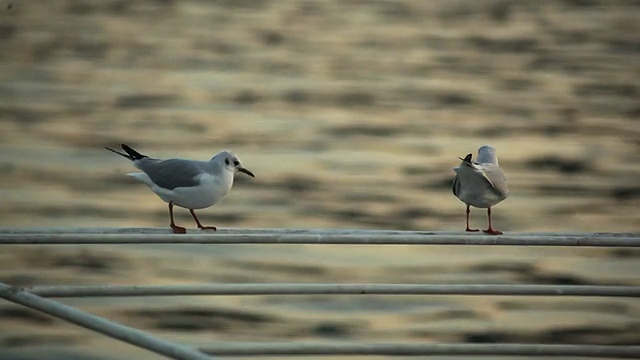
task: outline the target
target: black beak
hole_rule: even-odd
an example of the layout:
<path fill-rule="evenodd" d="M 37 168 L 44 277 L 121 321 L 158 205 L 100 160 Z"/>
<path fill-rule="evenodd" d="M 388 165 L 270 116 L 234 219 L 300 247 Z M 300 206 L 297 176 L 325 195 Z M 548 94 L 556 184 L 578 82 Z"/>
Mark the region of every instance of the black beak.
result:
<path fill-rule="evenodd" d="M 237 167 L 237 170 L 246 174 L 252 177 L 255 177 L 255 175 L 249 170 L 243 167 Z"/>

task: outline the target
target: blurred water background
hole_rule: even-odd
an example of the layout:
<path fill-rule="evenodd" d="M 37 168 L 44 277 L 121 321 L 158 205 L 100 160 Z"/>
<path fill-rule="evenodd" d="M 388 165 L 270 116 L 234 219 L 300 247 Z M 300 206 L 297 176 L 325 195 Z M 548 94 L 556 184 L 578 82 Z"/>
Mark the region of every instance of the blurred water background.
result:
<path fill-rule="evenodd" d="M 463 230 L 464 206 L 450 192 L 453 170 L 461 157 L 487 143 L 495 146 L 509 182 L 511 197 L 494 208 L 495 227 L 504 231 L 627 232 L 640 230 L 640 4 L 636 1 L 373 0 L 369 1 L 196 0 L 4 1 L 0 13 L 0 227 L 168 227 L 167 206 L 144 186 L 123 175 L 134 169 L 127 161 L 102 149 L 126 143 L 150 156 L 207 159 L 222 149 L 234 150 L 257 178 L 238 177 L 230 195 L 214 207 L 198 212 L 202 222 L 222 227 L 347 228 L 422 230 Z M 414 248 L 398 247 L 229 246 L 188 248 L 72 247 L 3 247 L 0 253 L 0 278 L 11 284 L 261 282 L 266 281 L 345 282 L 638 284 L 639 252 L 599 249 Z M 428 297 L 273 297 L 138 300 L 130 299 L 64 300 L 93 312 L 182 341 L 334 339 L 364 340 L 640 343 L 640 305 L 624 299 L 556 299 Z M 2 303 L 0 325 L 0 350 L 18 359 L 47 358 L 57 350 L 66 359 L 155 358 L 146 353 L 59 322 Z M 485 227 L 485 211 L 472 211 L 473 226 Z M 194 227 L 187 211 L 178 209 L 178 224 Z"/>

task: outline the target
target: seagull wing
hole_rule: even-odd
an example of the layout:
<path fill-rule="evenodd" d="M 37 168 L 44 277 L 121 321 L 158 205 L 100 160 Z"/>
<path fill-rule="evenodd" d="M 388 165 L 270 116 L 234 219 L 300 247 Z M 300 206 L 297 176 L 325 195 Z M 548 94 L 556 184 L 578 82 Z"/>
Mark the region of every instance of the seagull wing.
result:
<path fill-rule="evenodd" d="M 191 187 L 200 185 L 200 177 L 205 171 L 198 161 L 179 159 L 171 159 L 163 160 L 143 158 L 145 159 L 136 160 L 135 164 L 140 170 L 144 171 L 155 184 L 163 188 L 171 190 L 180 187 Z"/>
<path fill-rule="evenodd" d="M 508 190 L 506 178 L 501 168 L 495 164 L 485 163 L 478 166 L 483 176 L 490 185 L 493 191 L 502 198 L 506 198 L 508 195 Z"/>

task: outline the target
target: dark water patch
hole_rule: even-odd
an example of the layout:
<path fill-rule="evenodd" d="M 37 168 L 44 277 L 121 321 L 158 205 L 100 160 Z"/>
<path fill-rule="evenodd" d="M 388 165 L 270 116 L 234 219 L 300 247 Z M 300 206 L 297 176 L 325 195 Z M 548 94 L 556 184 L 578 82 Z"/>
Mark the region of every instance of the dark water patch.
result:
<path fill-rule="evenodd" d="M 172 106 L 178 101 L 179 97 L 174 94 L 135 94 L 133 95 L 124 95 L 120 96 L 116 99 L 115 106 L 119 108 L 127 109 L 132 108 L 164 108 Z"/>
<path fill-rule="evenodd" d="M 259 38 L 261 42 L 265 45 L 270 46 L 277 46 L 282 44 L 285 40 L 285 35 L 281 32 L 274 30 L 263 30 L 258 33 Z"/>
<path fill-rule="evenodd" d="M 635 199 L 640 198 L 640 186 L 616 186 L 611 191 L 611 197 L 618 201 L 630 201 Z"/>
<path fill-rule="evenodd" d="M 506 1 L 497 1 L 489 6 L 488 12 L 489 18 L 497 23 L 505 23 L 511 20 L 513 12 L 513 3 Z"/>
<path fill-rule="evenodd" d="M 640 249 L 626 248 L 616 248 L 615 249 L 611 249 L 608 253 L 609 257 L 616 258 L 626 259 L 631 258 L 636 258 L 640 257 Z"/>
<path fill-rule="evenodd" d="M 114 273 L 131 268 L 131 265 L 124 258 L 115 256 L 108 254 L 102 254 L 83 250 L 78 252 L 74 252 L 69 254 L 60 254 L 52 255 L 51 258 L 47 260 L 53 268 L 71 268 L 80 270 L 85 273 Z"/>
<path fill-rule="evenodd" d="M 607 42 L 607 48 L 610 53 L 616 53 L 622 55 L 636 55 L 640 54 L 640 41 L 635 39 L 612 39 Z"/>
<path fill-rule="evenodd" d="M 535 85 L 534 81 L 530 79 L 526 78 L 510 78 L 508 79 L 504 79 L 500 80 L 499 85 L 498 85 L 501 89 L 509 91 L 520 91 L 531 90 Z"/>
<path fill-rule="evenodd" d="M 314 335 L 319 337 L 332 338 L 347 338 L 353 336 L 353 328 L 351 324 L 345 323 L 329 322 L 325 322 L 327 323 L 322 323 L 315 326 L 311 329 L 310 333 Z"/>
<path fill-rule="evenodd" d="M 537 39 L 529 37 L 518 37 L 499 39 L 475 35 L 468 38 L 467 41 L 473 47 L 480 51 L 494 53 L 518 53 L 533 52 L 539 49 L 539 43 Z"/>
<path fill-rule="evenodd" d="M 547 156 L 538 157 L 527 160 L 527 167 L 536 170 L 548 170 L 555 171 L 566 174 L 576 174 L 585 173 L 592 170 L 590 163 L 586 160 L 565 158 L 553 155 L 545 155 Z"/>
<path fill-rule="evenodd" d="M 519 105 L 512 106 L 509 105 L 505 106 L 499 106 L 495 108 L 498 113 L 508 117 L 512 117 L 522 119 L 531 119 L 535 118 L 536 112 L 535 110 L 529 107 L 525 106 L 517 106 Z M 509 126 L 497 126 L 497 130 L 495 126 L 490 126 L 479 130 L 478 135 L 485 137 L 489 136 L 493 137 L 498 136 L 503 136 L 510 131 Z"/>
<path fill-rule="evenodd" d="M 131 1 L 123 0 L 109 0 L 96 2 L 89 0 L 70 0 L 67 3 L 65 12 L 70 15 L 83 16 L 108 15 L 117 15 L 121 16 L 126 15 L 131 12 L 133 3 Z M 153 0 L 149 2 L 154 9 L 162 9 L 165 7 L 174 6 L 174 0 Z"/>
<path fill-rule="evenodd" d="M 244 90 L 241 90 L 239 93 L 234 96 L 233 101 L 241 105 L 251 105 L 256 103 L 260 101 L 262 97 L 255 92 L 251 90 L 247 89 Z"/>
<path fill-rule="evenodd" d="M 215 0 L 210 3 L 216 6 L 233 9 L 252 10 L 264 10 L 272 4 L 272 0 Z"/>
<path fill-rule="evenodd" d="M 431 174 L 434 170 L 435 169 L 429 167 L 415 166 L 407 166 L 401 169 L 401 170 L 404 175 L 413 176 L 426 176 L 431 175 Z"/>
<path fill-rule="evenodd" d="M 431 100 L 439 106 L 446 107 L 460 107 L 473 105 L 476 102 L 472 95 L 467 94 L 463 92 L 443 92 L 433 94 L 433 99 Z"/>
<path fill-rule="evenodd" d="M 271 263 L 256 261 L 225 261 L 225 264 L 230 267 L 234 267 L 242 269 L 251 269 L 252 271 L 256 271 L 264 273 L 278 273 L 302 275 L 321 276 L 326 275 L 327 269 L 319 266 L 294 264 L 290 263 Z"/>
<path fill-rule="evenodd" d="M 625 327 L 603 326 L 587 326 L 558 328 L 549 330 L 540 334 L 538 339 L 541 343 L 560 344 L 569 344 L 584 343 L 604 345 L 636 345 L 640 343 L 640 328 L 637 326 L 630 325 Z"/>
<path fill-rule="evenodd" d="M 32 207 L 28 205 L 15 205 L 12 207 L 12 211 L 18 211 L 31 214 L 34 216 L 40 216 L 52 218 L 67 218 L 78 217 L 76 218 L 89 217 L 116 218 L 121 217 L 122 213 L 120 209 L 106 209 L 102 207 L 87 205 L 79 205 L 67 206 L 66 204 L 46 205 L 41 204 L 37 207 Z"/>
<path fill-rule="evenodd" d="M 299 297 L 294 303 L 281 297 L 274 297 L 267 303 L 277 305 L 281 304 L 286 306 L 309 311 L 320 312 L 370 313 L 405 312 L 409 312 L 435 305 L 431 302 L 416 298 L 410 299 L 396 296 L 384 295 L 369 296 L 351 295 L 337 296 L 321 295 L 315 295 L 313 296 Z"/>
<path fill-rule="evenodd" d="M 596 0 L 562 0 L 561 3 L 567 7 L 570 8 L 591 8 L 600 5 L 602 5 L 600 1 Z"/>
<path fill-rule="evenodd" d="M 210 52 L 221 55 L 237 55 L 241 50 L 240 46 L 231 42 L 221 39 L 197 38 L 192 43 L 192 48 L 197 51 L 203 51 Z M 211 64 L 204 59 L 199 57 L 190 59 L 186 65 L 191 69 L 206 69 L 207 67 L 212 68 Z"/>
<path fill-rule="evenodd" d="M 535 267 L 533 264 L 512 262 L 513 263 L 505 262 L 503 263 L 487 263 L 470 266 L 468 267 L 468 271 L 472 273 L 483 272 L 481 273 L 492 272 L 507 272 L 521 274 L 531 274 L 535 271 Z"/>
<path fill-rule="evenodd" d="M 230 327 L 223 321 L 215 321 L 199 319 L 195 319 L 191 317 L 181 318 L 183 317 L 170 317 L 166 316 L 155 322 L 155 328 L 165 330 L 185 332 L 210 331 L 223 331 L 228 329 Z"/>
<path fill-rule="evenodd" d="M 446 308 L 441 310 L 439 309 L 435 311 L 428 311 L 424 313 L 416 314 L 411 316 L 409 320 L 411 321 L 418 320 L 421 322 L 440 321 L 445 320 L 474 320 L 483 319 L 487 317 L 478 312 L 474 310 L 466 309 L 448 309 Z"/>
<path fill-rule="evenodd" d="M 13 274 L 11 275 L 3 275 L 2 282 L 9 284 L 16 287 L 20 287 L 33 286 L 38 284 L 41 278 L 34 275 L 20 274 Z M 39 261 L 40 259 L 36 257 L 35 260 Z"/>
<path fill-rule="evenodd" d="M 97 13 L 101 8 L 101 3 L 84 0 L 72 0 L 67 2 L 66 13 L 74 15 L 88 16 Z"/>
<path fill-rule="evenodd" d="M 361 209 L 357 208 L 352 208 L 348 209 L 342 209 L 330 211 L 329 212 L 333 217 L 342 219 L 346 221 L 352 221 L 357 222 L 362 221 L 371 216 L 367 212 Z"/>
<path fill-rule="evenodd" d="M 579 129 L 576 128 L 576 126 L 564 124 L 550 124 L 539 127 L 539 131 L 549 137 L 557 137 L 562 135 L 571 134 L 575 134 Z M 568 170 L 570 168 L 561 167 Z"/>
<path fill-rule="evenodd" d="M 465 107 L 473 105 L 477 103 L 475 95 L 465 90 L 452 90 L 434 89 L 411 86 L 402 86 L 393 90 L 397 102 L 410 102 L 425 105 L 430 109 L 438 107 L 446 108 L 455 107 Z M 451 70 L 452 63 L 445 63 L 442 70 Z M 468 65 L 460 65 L 460 67 L 468 70 Z M 483 75 L 486 75 L 486 71 L 482 71 Z"/>
<path fill-rule="evenodd" d="M 282 60 L 275 60 L 265 61 L 258 65 L 260 71 L 264 73 L 275 74 L 283 76 L 292 77 L 299 77 L 305 75 L 305 69 L 303 64 L 295 63 L 288 59 L 284 59 Z"/>
<path fill-rule="evenodd" d="M 109 49 L 109 44 L 103 40 L 94 39 L 90 40 L 81 40 L 73 43 L 69 45 L 75 57 L 83 59 L 91 60 L 102 59 L 106 56 Z"/>
<path fill-rule="evenodd" d="M 546 302 L 532 302 L 529 300 L 509 300 L 507 301 L 500 301 L 496 304 L 498 308 L 507 311 L 544 311 L 567 312 L 577 312 L 611 314 L 617 315 L 630 313 L 631 309 L 627 304 L 605 301 L 596 303 L 586 302 L 579 302 L 567 300 L 561 300 L 550 303 Z"/>
<path fill-rule="evenodd" d="M 574 94 L 587 97 L 608 95 L 634 98 L 640 95 L 640 90 L 637 85 L 629 83 L 625 84 L 602 83 L 593 83 L 579 84 L 574 86 Z"/>
<path fill-rule="evenodd" d="M 292 89 L 285 92 L 282 96 L 283 100 L 288 103 L 296 105 L 299 105 L 310 101 L 312 97 L 308 92 L 302 89 Z"/>
<path fill-rule="evenodd" d="M 403 275 L 408 274 L 422 274 L 441 273 L 445 273 L 449 270 L 438 266 L 420 265 L 421 266 L 387 266 L 384 268 L 384 272 L 390 274 L 390 275 L 395 274 Z"/>
<path fill-rule="evenodd" d="M 17 347 L 13 349 L 3 349 L 2 360 L 114 360 L 114 357 L 109 355 L 101 356 L 85 353 L 89 351 L 81 350 L 74 350 L 73 348 L 66 346 L 61 346 L 58 348 L 54 346 L 38 347 L 36 343 L 33 347 Z"/>
<path fill-rule="evenodd" d="M 205 331 L 207 330 L 220 331 L 227 329 L 235 325 L 245 325 L 254 327 L 263 325 L 275 321 L 274 317 L 262 314 L 228 309 L 222 309 L 198 307 L 185 307 L 180 309 L 132 310 L 125 311 L 125 316 L 146 319 L 152 321 L 155 328 L 166 330 L 183 331 Z"/>
<path fill-rule="evenodd" d="M 350 208 L 334 209 L 317 206 L 313 208 L 310 207 L 306 209 L 305 213 L 312 214 L 315 216 L 320 216 L 325 215 L 326 217 L 334 219 L 342 223 L 352 222 L 355 226 L 372 227 L 378 229 L 384 229 L 395 230 L 399 229 L 410 230 L 417 230 L 412 222 L 408 220 L 400 218 L 386 212 L 375 214 L 367 212 L 365 207 L 354 207 Z"/>
<path fill-rule="evenodd" d="M 322 187 L 322 182 L 309 177 L 306 177 L 298 175 L 290 175 L 285 178 L 278 181 L 274 184 L 273 183 L 274 187 L 285 190 L 289 192 L 298 193 L 305 193 L 320 190 Z"/>
<path fill-rule="evenodd" d="M 82 339 L 74 336 L 60 335 L 37 335 L 32 334 L 28 335 L 16 335 L 4 337 L 0 342 L 1 346 L 14 347 L 22 347 L 48 345 L 68 345 L 79 344 Z"/>
<path fill-rule="evenodd" d="M 427 218 L 435 218 L 443 216 L 438 212 L 432 209 L 425 207 L 406 207 L 397 211 L 393 216 L 395 218 L 399 218 L 405 220 L 403 221 L 410 220 L 417 220 Z"/>
<path fill-rule="evenodd" d="M 397 127 L 366 124 L 353 124 L 355 125 L 333 127 L 325 130 L 325 133 L 331 136 L 340 137 L 366 136 L 371 137 L 392 137 L 399 134 L 403 131 Z"/>
<path fill-rule="evenodd" d="M 550 34 L 556 42 L 560 45 L 570 45 L 574 46 L 580 44 L 584 44 L 594 40 L 593 34 L 583 30 L 568 30 L 552 29 Z"/>
<path fill-rule="evenodd" d="M 7 121 L 11 121 L 26 127 L 33 125 L 39 124 L 48 120 L 56 114 L 49 110 L 41 110 L 32 107 L 28 108 L 17 106 L 6 105 L 4 106 L 0 106 L 0 119 Z"/>
<path fill-rule="evenodd" d="M 397 198 L 392 195 L 381 193 L 372 192 L 368 193 L 358 192 L 351 192 L 344 194 L 341 198 L 346 202 L 352 203 L 353 202 L 370 202 L 391 203 L 395 203 L 399 201 Z"/>
<path fill-rule="evenodd" d="M 602 69 L 600 64 L 593 64 L 580 58 L 571 58 L 566 56 L 542 54 L 534 57 L 525 68 L 525 72 L 527 70 L 545 72 L 544 71 L 565 73 L 573 75 L 584 75 L 591 72 L 596 72 Z"/>
<path fill-rule="evenodd" d="M 9 24 L 0 24 L 0 41 L 7 41 L 14 37 L 17 32 L 17 28 L 15 25 Z"/>
<path fill-rule="evenodd" d="M 385 1 L 377 3 L 377 12 L 381 18 L 389 21 L 400 20 L 404 21 L 414 19 L 419 16 L 419 11 L 409 3 L 405 3 L 397 1 Z"/>
<path fill-rule="evenodd" d="M 253 179 L 246 177 L 242 181 L 236 183 L 246 184 L 253 189 L 263 189 L 275 191 L 282 191 L 290 193 L 294 193 L 300 196 L 304 194 L 311 193 L 323 189 L 323 184 L 321 181 L 301 175 L 290 175 L 287 177 L 271 181 L 263 181 L 257 182 Z M 294 199 L 290 197 L 291 198 L 282 200 L 288 203 Z M 239 175 L 234 181 L 235 182 L 241 178 Z"/>
<path fill-rule="evenodd" d="M 354 90 L 341 93 L 336 95 L 333 102 L 338 106 L 347 108 L 356 107 L 369 107 L 375 105 L 376 99 L 374 94 L 363 90 L 358 91 Z"/>
<path fill-rule="evenodd" d="M 522 277 L 524 281 L 537 284 L 560 285 L 596 285 L 595 283 L 591 282 L 580 276 L 575 274 L 551 273 L 525 273 Z"/>
<path fill-rule="evenodd" d="M 494 331 L 486 331 L 482 332 L 474 332 L 464 333 L 462 336 L 462 342 L 467 343 L 502 343 L 517 342 L 519 341 L 513 338 L 518 338 L 512 334 L 504 332 Z"/>
<path fill-rule="evenodd" d="M 0 308 L 0 318 L 19 320 L 22 322 L 26 322 L 38 325 L 51 325 L 54 323 L 54 319 L 50 317 L 43 315 L 40 313 L 26 308 L 10 307 L 8 308 Z"/>
<path fill-rule="evenodd" d="M 454 175 L 450 175 L 452 176 L 443 177 L 439 179 L 435 180 L 431 180 L 425 183 L 419 184 L 419 188 L 429 190 L 435 190 L 452 191 Z"/>
<path fill-rule="evenodd" d="M 568 184 L 557 183 L 553 184 L 534 185 L 532 187 L 536 193 L 546 196 L 573 196 L 585 198 L 590 197 L 594 198 L 601 197 L 606 197 L 610 194 L 605 190 L 599 189 L 595 189 L 585 186 L 577 184 Z M 567 213 L 565 211 L 573 212 L 582 207 L 569 207 L 557 211 L 556 214 L 560 214 Z"/>
<path fill-rule="evenodd" d="M 108 2 L 108 10 L 111 14 L 118 15 L 124 15 L 128 13 L 131 7 L 132 2 L 127 0 L 116 0 Z M 155 3 L 162 3 L 162 1 L 158 1 Z"/>
<path fill-rule="evenodd" d="M 623 111 L 621 115 L 625 116 L 627 118 L 634 120 L 640 120 L 640 106 L 636 107 L 632 107 L 628 109 Z"/>

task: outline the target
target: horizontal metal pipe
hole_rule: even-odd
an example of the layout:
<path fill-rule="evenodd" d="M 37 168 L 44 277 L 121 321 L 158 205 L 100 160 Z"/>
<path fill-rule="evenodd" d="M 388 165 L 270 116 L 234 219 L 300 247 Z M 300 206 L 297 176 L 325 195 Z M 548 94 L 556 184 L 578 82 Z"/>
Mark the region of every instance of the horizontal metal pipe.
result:
<path fill-rule="evenodd" d="M 230 233 L 218 232 L 190 234 L 178 234 L 110 233 L 106 234 L 86 233 L 0 233 L 0 245 L 33 244 L 50 244 L 54 245 L 71 244 L 318 244 L 341 245 L 487 245 L 510 246 L 572 246 L 595 247 L 640 247 L 640 234 L 617 234 L 533 235 L 504 235 L 498 236 L 475 234 L 463 234 L 415 232 L 388 233 L 382 232 L 348 232 L 340 233 L 317 231 L 319 232 L 291 232 L 284 230 L 279 233 Z"/>
<path fill-rule="evenodd" d="M 572 345 L 540 344 L 460 344 L 372 343 L 357 343 L 353 344 L 337 343 L 223 343 L 201 348 L 203 352 L 218 356 L 263 356 L 306 355 L 364 355 L 415 356 L 437 355 L 452 356 L 545 356 L 552 357 L 567 356 L 620 358 L 640 358 L 640 346 Z"/>
<path fill-rule="evenodd" d="M 515 296 L 597 296 L 620 297 L 640 297 L 640 286 L 606 286 L 584 285 L 528 285 L 458 284 L 452 285 L 430 284 L 342 284 L 320 283 L 315 284 L 303 283 L 258 283 L 256 284 L 210 284 L 188 285 L 161 285 L 157 286 L 145 285 L 136 286 L 118 285 L 74 286 L 37 286 L 23 289 L 34 294 L 45 297 L 112 297 L 206 295 L 318 295 L 365 295 L 369 294 L 388 295 L 492 295 Z"/>

